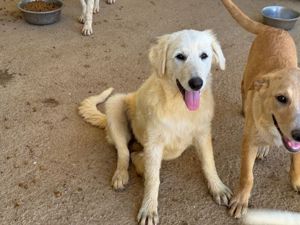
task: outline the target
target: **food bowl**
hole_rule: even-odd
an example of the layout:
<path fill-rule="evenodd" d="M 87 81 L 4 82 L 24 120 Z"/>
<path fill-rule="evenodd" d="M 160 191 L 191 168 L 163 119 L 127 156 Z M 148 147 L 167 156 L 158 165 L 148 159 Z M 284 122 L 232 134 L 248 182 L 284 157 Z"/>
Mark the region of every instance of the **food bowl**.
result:
<path fill-rule="evenodd" d="M 31 0 L 21 0 L 17 5 L 17 6 L 23 13 L 23 14 L 25 21 L 31 24 L 38 25 L 46 25 L 55 23 L 59 21 L 60 17 L 61 11 L 63 4 L 60 0 L 42 0 L 37 1 Z M 32 4 L 36 4 L 34 3 L 44 3 L 39 5 L 40 6 L 34 8 Z M 28 9 L 29 7 L 28 3 L 32 5 L 30 9 Z"/>
<path fill-rule="evenodd" d="M 296 22 L 300 15 L 300 13 L 294 10 L 285 7 L 279 6 L 267 6 L 262 9 L 263 22 L 267 25 L 287 30 L 289 30 L 293 28 Z"/>

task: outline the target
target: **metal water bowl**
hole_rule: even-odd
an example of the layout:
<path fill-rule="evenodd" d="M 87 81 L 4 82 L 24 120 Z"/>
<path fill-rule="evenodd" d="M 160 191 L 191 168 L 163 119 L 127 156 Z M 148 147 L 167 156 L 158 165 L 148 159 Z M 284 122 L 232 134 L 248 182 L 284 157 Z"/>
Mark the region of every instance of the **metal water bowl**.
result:
<path fill-rule="evenodd" d="M 261 13 L 262 13 L 264 23 L 267 25 L 287 30 L 289 30 L 293 28 L 296 22 L 300 16 L 300 13 L 294 10 L 285 7 L 279 6 L 268 6 L 263 8 Z"/>

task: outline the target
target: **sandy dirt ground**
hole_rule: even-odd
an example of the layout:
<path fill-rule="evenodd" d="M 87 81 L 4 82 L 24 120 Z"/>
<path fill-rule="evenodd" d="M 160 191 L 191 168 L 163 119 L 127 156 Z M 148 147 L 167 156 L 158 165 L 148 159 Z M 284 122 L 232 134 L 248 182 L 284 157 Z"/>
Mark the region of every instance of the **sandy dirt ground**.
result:
<path fill-rule="evenodd" d="M 227 71 L 213 70 L 216 110 L 213 126 L 214 147 L 217 169 L 222 180 L 233 189 L 237 186 L 239 174 L 241 137 L 243 126 L 243 119 L 241 115 L 240 82 L 250 45 L 254 37 L 237 25 L 218 0 L 117 0 L 116 5 L 108 5 L 102 0 L 100 14 L 94 16 L 94 36 L 84 38 L 80 33 L 82 25 L 78 23 L 77 19 L 81 11 L 79 0 L 65 0 L 61 22 L 47 26 L 34 26 L 26 23 L 16 8 L 17 0 L 0 0 L 0 200 L 0 224 L 85 225 L 115 225 L 136 224 L 135 220 L 143 195 L 143 181 L 130 165 L 130 183 L 124 192 L 115 192 L 109 184 L 116 166 L 116 150 L 106 143 L 104 131 L 86 124 L 77 114 L 78 103 L 88 96 L 99 93 L 112 85 L 117 92 L 132 92 L 149 76 L 150 70 L 147 53 L 156 36 L 188 28 L 201 30 L 214 29 L 221 43 L 227 60 Z M 240 224 L 240 221 L 229 217 L 227 209 L 216 205 L 209 194 L 201 169 L 201 165 L 193 149 L 189 149 L 178 159 L 163 163 L 161 171 L 161 181 L 159 199 L 159 213 L 162 225 L 209 225 Z M 267 208 L 286 209 L 300 212 L 300 195 L 294 192 L 289 184 L 288 173 L 290 162 L 288 153 L 283 149 L 273 148 L 266 160 L 258 161 L 255 166 L 255 183 L 250 204 L 251 208 Z M 300 1 L 296 0 L 275 1 L 269 0 L 236 0 L 237 4 L 253 18 L 260 19 L 260 9 L 275 2 L 296 9 L 300 12 Z M 300 21 L 291 32 L 300 50 Z"/>

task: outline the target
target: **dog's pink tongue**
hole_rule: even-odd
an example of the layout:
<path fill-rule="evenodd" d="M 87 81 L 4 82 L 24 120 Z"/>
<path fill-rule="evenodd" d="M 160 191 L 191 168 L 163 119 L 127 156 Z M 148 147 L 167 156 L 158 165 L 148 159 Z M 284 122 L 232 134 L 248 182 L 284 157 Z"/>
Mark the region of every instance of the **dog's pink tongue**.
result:
<path fill-rule="evenodd" d="M 185 94 L 184 98 L 186 106 L 187 106 L 190 111 L 194 111 L 198 109 L 200 101 L 200 91 L 189 91 L 185 90 Z"/>
<path fill-rule="evenodd" d="M 299 151 L 300 151 L 300 142 L 297 142 L 292 140 L 288 140 L 287 142 L 288 146 L 294 150 Z"/>

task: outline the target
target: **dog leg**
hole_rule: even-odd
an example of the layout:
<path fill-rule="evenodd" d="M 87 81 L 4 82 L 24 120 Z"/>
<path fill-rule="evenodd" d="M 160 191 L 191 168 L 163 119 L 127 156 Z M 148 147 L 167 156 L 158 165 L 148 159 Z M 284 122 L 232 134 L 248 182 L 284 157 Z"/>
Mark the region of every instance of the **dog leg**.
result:
<path fill-rule="evenodd" d="M 118 156 L 117 164 L 117 168 L 112 179 L 112 185 L 115 190 L 120 190 L 124 189 L 126 184 L 128 183 L 129 177 L 128 173 L 129 159 L 129 150 L 127 145 L 131 137 L 131 134 L 129 128 L 126 114 L 125 95 L 118 94 L 113 96 L 108 100 L 106 104 L 107 122 L 108 126 L 107 129 L 110 139 L 115 146 L 117 150 Z"/>
<path fill-rule="evenodd" d="M 84 23 L 85 19 L 86 9 L 86 0 L 80 0 L 80 2 L 82 6 L 82 11 L 81 15 L 78 19 L 80 23 Z"/>
<path fill-rule="evenodd" d="M 241 112 L 242 116 L 245 116 L 245 95 L 244 86 L 244 82 L 242 79 L 241 86 L 241 90 L 242 104 L 242 108 Z"/>
<path fill-rule="evenodd" d="M 262 146 L 258 148 L 258 150 L 256 158 L 261 160 L 265 159 L 269 152 L 270 147 L 268 146 Z"/>
<path fill-rule="evenodd" d="M 118 138 L 119 144 L 116 145 L 117 151 L 118 153 L 117 168 L 113 176 L 112 181 L 112 185 L 115 190 L 123 190 L 127 184 L 129 179 L 128 171 L 129 161 L 129 149 L 127 148 L 126 139 L 124 139 Z"/>
<path fill-rule="evenodd" d="M 244 214 L 247 212 L 248 202 L 253 185 L 253 168 L 257 154 L 258 147 L 256 146 L 251 145 L 248 140 L 244 137 L 241 161 L 241 165 L 240 182 L 238 190 L 234 195 L 230 202 L 230 212 L 229 210 L 230 215 L 236 217 L 234 218 L 239 218 Z"/>
<path fill-rule="evenodd" d="M 107 3 L 109 4 L 113 4 L 117 1 L 115 0 L 107 0 Z"/>
<path fill-rule="evenodd" d="M 145 186 L 143 202 L 138 214 L 137 219 L 140 225 L 157 225 L 159 220 L 158 217 L 157 206 L 158 208 L 158 196 L 160 180 L 159 176 L 160 172 L 161 163 L 162 159 L 163 147 L 158 144 L 154 145 L 148 143 L 145 147 L 144 154 L 145 169 L 144 172 Z"/>
<path fill-rule="evenodd" d="M 142 152 L 132 152 L 131 154 L 131 158 L 132 162 L 134 165 L 136 169 L 136 172 L 139 174 L 137 175 L 143 176 L 144 174 L 144 153 Z"/>
<path fill-rule="evenodd" d="M 82 34 L 86 36 L 88 36 L 92 34 L 93 33 L 92 26 L 93 12 L 94 4 L 94 0 L 87 0 L 86 10 L 85 12 L 84 21 L 84 25 L 82 30 Z"/>
<path fill-rule="evenodd" d="M 99 12 L 100 11 L 100 7 L 99 4 L 100 6 L 99 0 L 95 0 L 94 4 L 93 13 L 95 14 Z"/>
<path fill-rule="evenodd" d="M 224 205 L 228 205 L 232 194 L 231 190 L 226 186 L 223 183 L 220 179 L 217 173 L 214 160 L 211 136 L 210 132 L 206 133 L 208 134 L 203 135 L 195 140 L 194 139 L 194 144 L 196 148 L 197 153 L 202 163 L 202 167 L 204 172 L 204 174 L 208 182 L 208 186 L 209 190 L 212 195 L 215 202 L 220 205 L 222 204 Z"/>
<path fill-rule="evenodd" d="M 296 191 L 300 193 L 300 153 L 296 153 L 291 156 L 291 161 L 290 176 L 291 182 L 294 189 Z"/>

